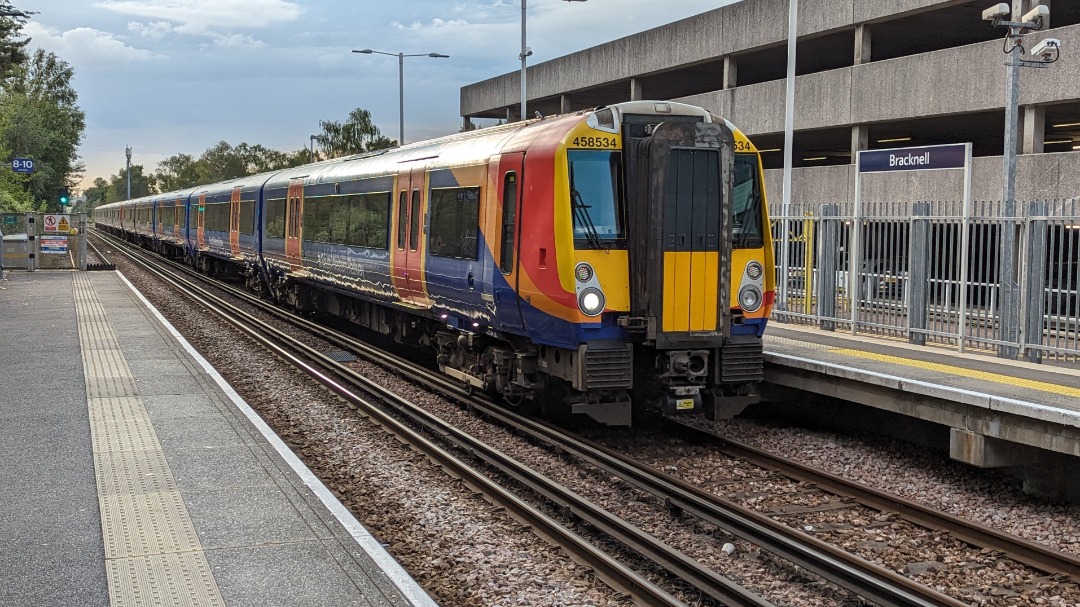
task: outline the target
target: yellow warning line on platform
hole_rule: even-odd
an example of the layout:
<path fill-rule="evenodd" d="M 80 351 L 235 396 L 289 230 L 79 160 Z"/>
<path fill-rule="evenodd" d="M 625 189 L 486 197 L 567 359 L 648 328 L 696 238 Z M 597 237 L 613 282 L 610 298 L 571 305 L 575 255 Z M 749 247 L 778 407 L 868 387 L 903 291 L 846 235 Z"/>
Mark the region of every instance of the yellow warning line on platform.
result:
<path fill-rule="evenodd" d="M 1056 384 L 1025 379 L 948 365 L 874 353 L 851 349 L 829 349 L 828 352 L 832 353 L 929 370 L 1002 384 L 1016 386 L 1065 396 L 1080 397 L 1080 389 Z"/>

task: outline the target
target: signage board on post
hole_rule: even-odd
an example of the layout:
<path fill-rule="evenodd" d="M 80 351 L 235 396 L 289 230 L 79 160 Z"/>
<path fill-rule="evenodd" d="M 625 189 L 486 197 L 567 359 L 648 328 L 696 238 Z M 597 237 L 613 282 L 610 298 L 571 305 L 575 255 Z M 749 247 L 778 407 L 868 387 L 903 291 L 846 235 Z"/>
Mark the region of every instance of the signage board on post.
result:
<path fill-rule="evenodd" d="M 51 233 L 61 232 L 65 233 L 69 232 L 71 225 L 70 216 L 65 214 L 46 214 L 43 218 L 43 222 L 44 232 Z"/>
<path fill-rule="evenodd" d="M 941 145 L 861 151 L 858 154 L 858 173 L 866 173 L 920 170 L 962 169 L 967 165 L 967 144 Z"/>
<path fill-rule="evenodd" d="M 35 168 L 33 159 L 25 158 L 16 158 L 12 160 L 12 170 L 17 173 L 28 174 L 33 173 Z"/>
<path fill-rule="evenodd" d="M 67 236 L 48 235 L 40 236 L 40 245 L 42 254 L 67 254 L 68 240 Z"/>

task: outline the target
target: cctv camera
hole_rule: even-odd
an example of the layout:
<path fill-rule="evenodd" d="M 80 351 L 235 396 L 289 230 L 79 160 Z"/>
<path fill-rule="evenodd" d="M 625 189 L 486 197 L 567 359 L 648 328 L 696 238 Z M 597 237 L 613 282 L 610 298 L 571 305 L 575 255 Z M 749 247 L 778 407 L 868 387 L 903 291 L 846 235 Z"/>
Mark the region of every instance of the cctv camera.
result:
<path fill-rule="evenodd" d="M 982 19 L 986 21 L 993 21 L 1004 18 L 1010 15 L 1011 11 L 1009 4 L 1003 2 L 983 11 L 982 15 Z"/>
<path fill-rule="evenodd" d="M 1045 60 L 1049 60 L 1055 56 L 1059 51 L 1062 42 L 1058 39 L 1052 38 L 1048 38 L 1039 42 L 1036 46 L 1031 49 L 1030 54 L 1032 55 L 1041 57 Z"/>
<path fill-rule="evenodd" d="M 1049 16 L 1050 12 L 1049 8 L 1044 5 L 1038 5 L 1024 15 L 1021 22 L 1030 23 L 1040 21 L 1040 22 L 1044 19 Z"/>

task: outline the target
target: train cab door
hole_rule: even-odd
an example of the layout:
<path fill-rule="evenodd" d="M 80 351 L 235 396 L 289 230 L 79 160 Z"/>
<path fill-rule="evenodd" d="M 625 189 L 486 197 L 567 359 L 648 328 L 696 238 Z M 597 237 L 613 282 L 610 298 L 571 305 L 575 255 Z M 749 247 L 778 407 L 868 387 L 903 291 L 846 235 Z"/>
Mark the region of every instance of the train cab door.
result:
<path fill-rule="evenodd" d="M 205 221 L 206 194 L 200 194 L 199 199 L 198 206 L 196 210 L 196 242 L 198 250 L 205 250 L 206 246 L 205 241 L 205 229 L 204 225 Z"/>
<path fill-rule="evenodd" d="M 241 203 L 240 204 L 241 191 L 242 187 L 238 186 L 233 189 L 231 194 L 230 205 L 230 218 L 229 237 L 231 256 L 235 259 L 241 258 L 239 238 L 239 230 Z"/>
<path fill-rule="evenodd" d="M 521 333 L 525 330 L 518 293 L 518 259 L 521 210 L 524 192 L 524 153 L 519 153 L 503 154 L 498 164 L 497 191 L 499 208 L 497 230 L 498 239 L 493 249 L 495 263 L 489 266 L 492 275 L 485 280 L 485 286 L 491 289 L 491 293 L 485 293 L 484 297 L 494 309 L 494 313 L 501 330 Z"/>
<path fill-rule="evenodd" d="M 302 219 L 304 195 L 303 184 L 303 179 L 294 179 L 289 183 L 287 198 L 285 244 L 285 251 L 286 259 L 293 271 L 302 269 Z"/>
<path fill-rule="evenodd" d="M 393 282 L 399 298 L 403 302 L 419 307 L 430 308 L 430 301 L 427 296 L 424 280 L 423 257 L 426 245 L 424 237 L 425 195 L 425 172 L 422 167 L 398 176 L 397 205 L 395 212 L 395 239 L 392 254 L 392 268 Z"/>

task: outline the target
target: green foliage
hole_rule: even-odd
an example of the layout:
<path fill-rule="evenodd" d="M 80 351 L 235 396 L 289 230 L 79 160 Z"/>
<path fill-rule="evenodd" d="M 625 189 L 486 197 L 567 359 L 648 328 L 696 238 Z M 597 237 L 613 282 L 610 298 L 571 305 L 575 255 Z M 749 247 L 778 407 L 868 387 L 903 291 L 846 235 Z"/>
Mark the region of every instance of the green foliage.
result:
<path fill-rule="evenodd" d="M 0 150 L 5 166 L 0 167 L 0 182 L 21 184 L 34 210 L 55 210 L 60 207 L 55 195 L 60 188 L 73 188 L 84 169 L 77 152 L 85 130 L 85 115 L 77 105 L 77 94 L 71 86 L 74 70 L 56 55 L 38 49 L 29 63 L 12 66 L 6 74 L 0 94 Z M 13 180 L 6 175 L 11 172 L 10 161 L 17 157 L 34 159 L 36 171 L 28 177 Z M 13 196 L 0 198 L 0 210 L 6 210 L 27 197 Z M 4 41 L 0 38 L 0 70 L 3 65 Z M 0 17 L 0 26 L 6 20 Z"/>
<path fill-rule="evenodd" d="M 235 147 L 223 141 L 206 150 L 197 160 L 191 155 L 181 153 L 168 158 L 159 163 L 154 176 L 161 193 L 218 182 L 230 179 L 302 165 L 308 163 L 310 154 L 308 150 L 300 150 L 293 152 L 282 152 L 269 149 L 259 144 L 251 145 L 243 142 Z"/>
<path fill-rule="evenodd" d="M 0 17 L 0 78 L 6 78 L 16 66 L 24 65 L 28 59 L 26 48 L 31 39 L 22 37 L 22 28 L 26 21 L 26 16 L 37 13 L 23 11 L 22 16 L 12 16 Z M 22 12 L 14 8 L 10 2 L 0 2 L 0 13 Z"/>
<path fill-rule="evenodd" d="M 316 139 L 320 148 L 320 157 L 333 158 L 393 147 L 397 145 L 396 140 L 391 140 L 382 135 L 372 121 L 371 113 L 367 110 L 357 108 L 350 112 L 348 118 L 344 123 L 335 121 L 320 121 L 320 127 L 323 132 Z"/>

